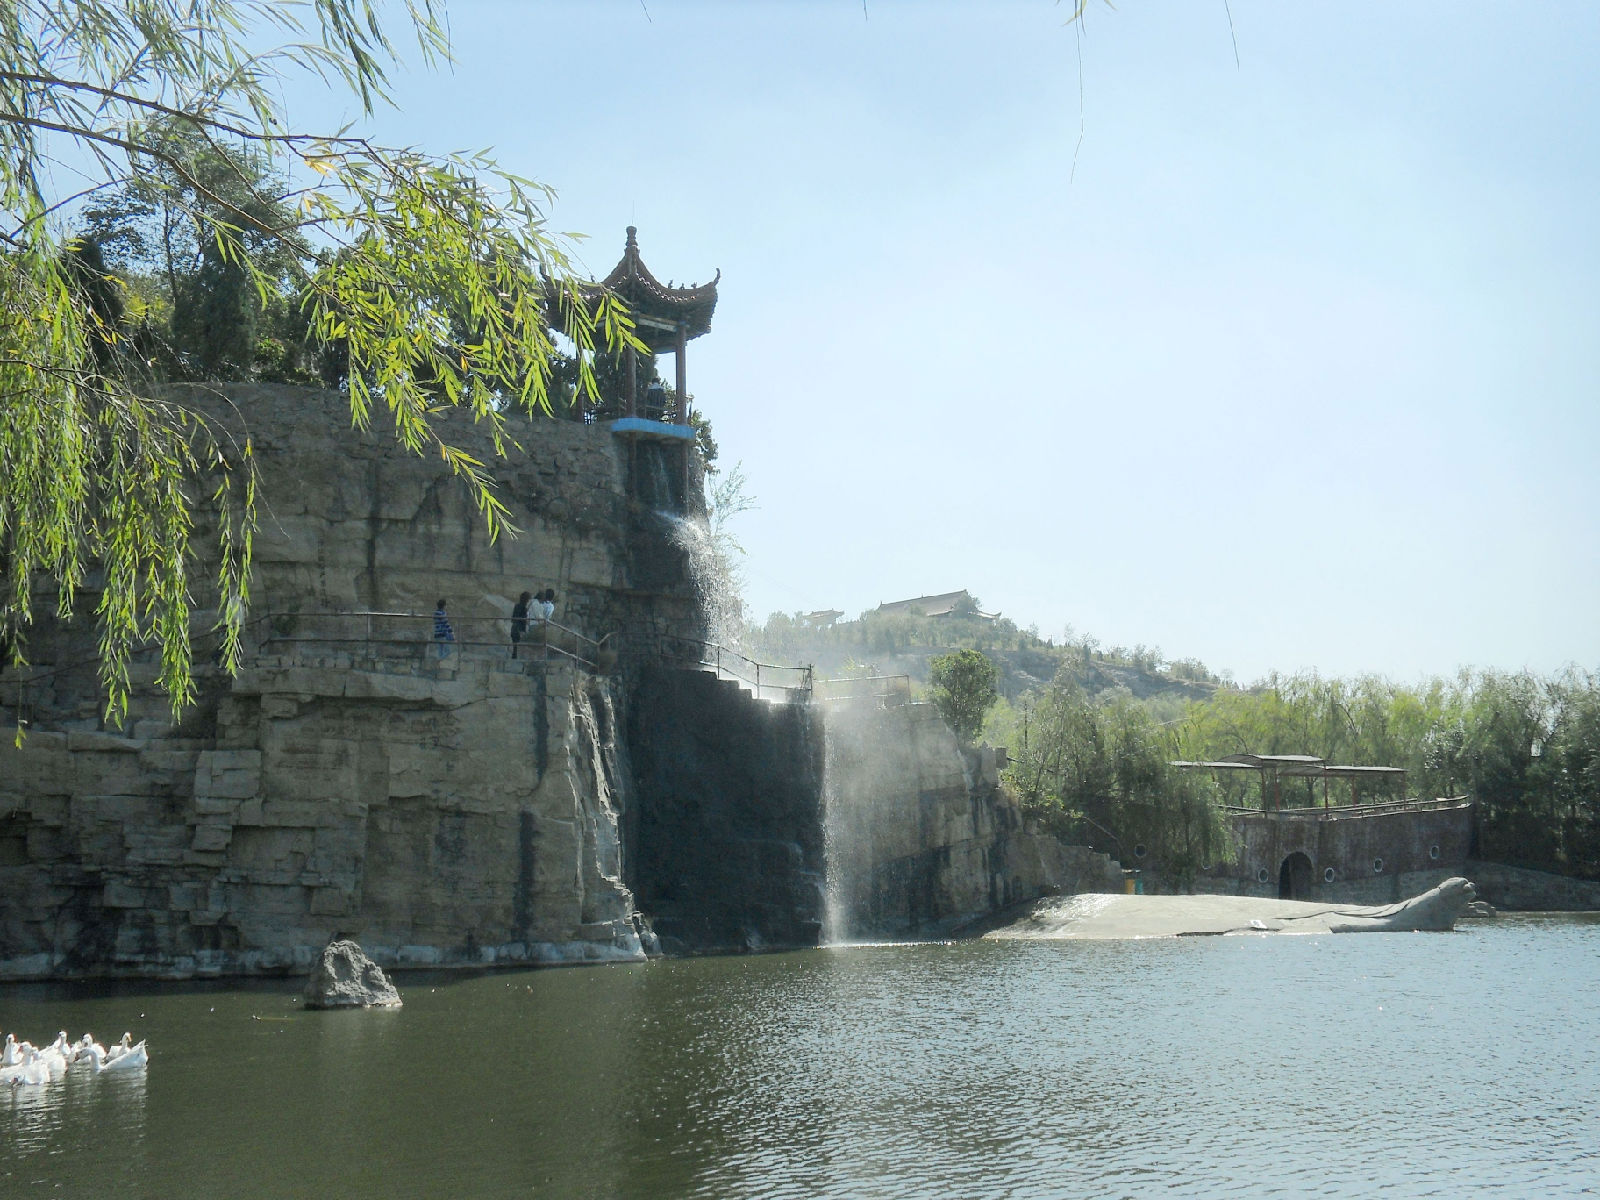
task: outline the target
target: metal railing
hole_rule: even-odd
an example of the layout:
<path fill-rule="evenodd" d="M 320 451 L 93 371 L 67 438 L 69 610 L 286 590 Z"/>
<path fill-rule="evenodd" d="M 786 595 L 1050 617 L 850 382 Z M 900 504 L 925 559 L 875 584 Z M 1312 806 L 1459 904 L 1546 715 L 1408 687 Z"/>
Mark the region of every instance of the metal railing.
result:
<path fill-rule="evenodd" d="M 445 660 L 454 655 L 476 658 L 500 658 L 534 662 L 569 661 L 594 671 L 609 657 L 603 644 L 607 639 L 595 640 L 554 621 L 529 618 L 520 641 L 513 643 L 511 617 L 450 617 L 451 639 L 435 639 L 433 614 L 356 610 L 350 611 L 268 613 L 254 622 L 261 631 L 255 652 L 266 656 L 291 648 L 328 646 L 333 651 L 358 649 L 369 657 L 410 658 L 432 657 Z"/>
<path fill-rule="evenodd" d="M 711 669 L 720 678 L 735 680 L 750 687 L 757 698 L 790 700 L 798 698 L 809 699 L 813 689 L 813 668 L 809 666 L 791 666 L 762 663 L 716 643 L 674 635 L 661 635 L 658 640 L 662 658 L 668 661 Z"/>
<path fill-rule="evenodd" d="M 1439 811 L 1470 805 L 1469 798 L 1462 796 L 1425 799 L 1383 800 L 1325 807 L 1321 805 L 1264 809 L 1237 805 L 1221 805 L 1221 810 L 1230 815 L 1265 815 L 1295 820 L 1309 820 L 1327 821 L 1360 817 L 1378 816 L 1404 812 Z"/>
<path fill-rule="evenodd" d="M 870 675 L 833 678 L 818 680 L 815 685 L 818 698 L 827 701 L 846 701 L 868 699 L 879 699 L 902 704 L 911 702 L 911 678 L 907 675 Z"/>

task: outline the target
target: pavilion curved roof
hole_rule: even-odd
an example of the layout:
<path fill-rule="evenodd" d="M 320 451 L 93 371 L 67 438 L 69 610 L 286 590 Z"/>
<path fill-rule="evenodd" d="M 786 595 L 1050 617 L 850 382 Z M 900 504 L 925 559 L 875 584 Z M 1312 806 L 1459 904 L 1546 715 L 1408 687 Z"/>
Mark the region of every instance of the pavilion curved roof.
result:
<path fill-rule="evenodd" d="M 720 270 L 711 282 L 681 286 L 661 283 L 644 264 L 638 248 L 635 226 L 628 226 L 624 255 L 604 280 L 582 286 L 586 297 L 594 299 L 603 291 L 609 291 L 623 300 L 636 324 L 636 334 L 655 353 L 672 351 L 676 347 L 678 325 L 682 323 L 686 340 L 696 338 L 709 331 L 716 305 Z"/>

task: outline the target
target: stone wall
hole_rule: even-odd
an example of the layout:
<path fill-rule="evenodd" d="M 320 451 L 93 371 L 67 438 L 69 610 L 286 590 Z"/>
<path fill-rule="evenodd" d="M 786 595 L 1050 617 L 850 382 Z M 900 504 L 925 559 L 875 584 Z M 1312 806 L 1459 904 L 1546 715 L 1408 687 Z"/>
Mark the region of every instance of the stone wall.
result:
<path fill-rule="evenodd" d="M 827 743 L 826 831 L 830 886 L 830 939 L 839 940 L 938 933 L 1007 905 L 1053 892 L 1121 891 L 1123 873 L 1107 856 L 1026 829 L 1016 802 L 1000 785 L 993 750 L 963 751 L 933 706 L 867 699 L 830 705 L 826 713 Z"/>
<path fill-rule="evenodd" d="M 1480 897 L 1497 908 L 1512 911 L 1600 911 L 1600 881 L 1582 880 L 1534 870 L 1470 859 L 1458 873 L 1474 881 Z"/>
<path fill-rule="evenodd" d="M 1233 863 L 1217 864 L 1196 881 L 1195 891 L 1279 897 L 1281 869 L 1291 856 L 1304 855 L 1303 891 L 1292 898 L 1371 904 L 1389 903 L 1415 895 L 1451 875 L 1463 875 L 1471 845 L 1472 805 L 1459 801 L 1444 807 L 1328 816 L 1318 809 L 1233 814 L 1230 821 L 1238 855 Z"/>

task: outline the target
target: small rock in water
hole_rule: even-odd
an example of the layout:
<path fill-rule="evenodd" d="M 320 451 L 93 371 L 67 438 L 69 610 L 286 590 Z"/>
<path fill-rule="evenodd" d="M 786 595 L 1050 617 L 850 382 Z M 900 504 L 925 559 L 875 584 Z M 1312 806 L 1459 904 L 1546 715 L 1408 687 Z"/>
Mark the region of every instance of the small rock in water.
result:
<path fill-rule="evenodd" d="M 367 956 L 356 942 L 345 938 L 329 942 L 313 968 L 305 990 L 305 1001 L 308 1008 L 325 1009 L 355 1007 L 400 1007 L 402 1002 L 398 992 L 379 966 Z"/>

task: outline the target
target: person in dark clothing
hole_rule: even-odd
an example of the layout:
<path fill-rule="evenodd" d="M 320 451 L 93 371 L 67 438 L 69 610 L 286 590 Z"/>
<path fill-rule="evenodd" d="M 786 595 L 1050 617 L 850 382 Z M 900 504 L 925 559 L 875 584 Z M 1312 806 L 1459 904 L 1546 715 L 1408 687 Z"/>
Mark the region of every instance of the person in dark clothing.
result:
<path fill-rule="evenodd" d="M 446 613 L 447 601 L 441 597 L 433 614 L 433 637 L 439 648 L 439 656 L 442 660 L 450 655 L 450 644 L 455 640 L 453 630 Z"/>
<path fill-rule="evenodd" d="M 529 606 L 533 595 L 525 590 L 513 608 L 511 618 L 510 636 L 512 648 L 511 657 L 517 660 L 519 645 L 526 633 L 529 621 Z"/>

